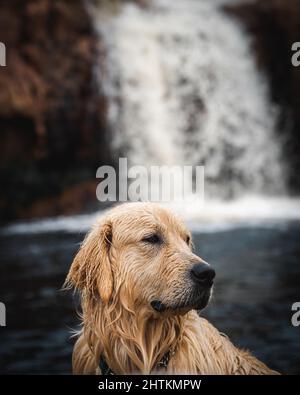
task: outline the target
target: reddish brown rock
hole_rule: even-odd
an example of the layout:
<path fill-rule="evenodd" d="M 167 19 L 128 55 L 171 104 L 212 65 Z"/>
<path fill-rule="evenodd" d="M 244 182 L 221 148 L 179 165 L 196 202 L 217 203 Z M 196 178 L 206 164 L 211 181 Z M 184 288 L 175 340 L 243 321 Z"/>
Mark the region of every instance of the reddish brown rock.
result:
<path fill-rule="evenodd" d="M 7 50 L 7 67 L 0 67 L 0 174 L 1 180 L 0 201 L 1 213 L 0 220 L 7 220 L 22 216 L 23 212 L 41 216 L 45 214 L 42 209 L 31 211 L 27 209 L 45 199 L 59 197 L 65 189 L 95 178 L 96 168 L 110 159 L 105 124 L 106 104 L 96 81 L 95 68 L 99 60 L 98 39 L 93 30 L 91 20 L 83 0 L 10 0 L 0 2 L 0 41 L 5 43 Z M 57 209 L 57 214 L 63 213 L 65 209 L 62 205 L 61 210 Z"/>

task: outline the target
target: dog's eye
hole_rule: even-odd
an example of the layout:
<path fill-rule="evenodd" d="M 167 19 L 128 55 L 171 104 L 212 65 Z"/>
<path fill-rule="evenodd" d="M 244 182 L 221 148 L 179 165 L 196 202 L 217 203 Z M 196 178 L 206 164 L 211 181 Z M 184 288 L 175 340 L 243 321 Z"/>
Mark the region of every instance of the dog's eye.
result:
<path fill-rule="evenodd" d="M 152 235 L 147 236 L 142 239 L 142 241 L 150 244 L 160 244 L 162 241 L 162 239 L 160 235 L 156 234 L 152 234 Z"/>
<path fill-rule="evenodd" d="M 190 238 L 189 234 L 186 238 L 186 242 L 189 246 L 190 242 Z"/>

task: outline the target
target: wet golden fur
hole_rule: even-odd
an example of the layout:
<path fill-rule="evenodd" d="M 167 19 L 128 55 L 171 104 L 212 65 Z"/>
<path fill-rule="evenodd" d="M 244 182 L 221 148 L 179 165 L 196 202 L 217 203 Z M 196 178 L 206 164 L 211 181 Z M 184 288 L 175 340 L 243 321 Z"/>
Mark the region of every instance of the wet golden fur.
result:
<path fill-rule="evenodd" d="M 75 374 L 92 374 L 101 373 L 98 369 L 100 354 L 104 355 L 109 366 L 116 374 L 141 373 L 155 373 L 157 364 L 168 350 L 172 350 L 172 356 L 168 364 L 167 373 L 172 374 L 186 373 L 193 374 L 271 374 L 275 373 L 249 353 L 238 349 L 224 336 L 206 320 L 199 317 L 196 311 L 189 308 L 176 308 L 188 296 L 189 284 L 185 275 L 194 259 L 202 260 L 191 251 L 190 235 L 183 224 L 172 213 L 157 205 L 150 203 L 128 203 L 114 208 L 103 218 L 98 221 L 87 236 L 73 262 L 66 280 L 66 287 L 74 287 L 81 292 L 82 310 L 82 328 L 74 348 L 73 357 L 73 370 Z M 140 241 L 153 231 L 162 233 L 165 245 L 159 247 L 146 244 Z M 162 313 L 155 312 L 149 303 L 154 299 L 159 299 L 171 307 Z"/>

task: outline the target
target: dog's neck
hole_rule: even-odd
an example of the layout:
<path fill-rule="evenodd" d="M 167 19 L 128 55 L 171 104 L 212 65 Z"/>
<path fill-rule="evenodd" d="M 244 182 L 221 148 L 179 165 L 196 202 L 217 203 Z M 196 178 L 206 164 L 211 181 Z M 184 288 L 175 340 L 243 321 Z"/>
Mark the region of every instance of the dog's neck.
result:
<path fill-rule="evenodd" d="M 108 365 L 116 374 L 122 374 L 130 372 L 134 373 L 137 372 L 145 374 L 155 371 L 157 365 L 162 359 L 167 352 L 174 353 L 182 337 L 184 328 L 185 316 L 171 316 L 159 315 L 152 311 L 150 307 L 141 306 L 130 306 L 126 304 L 118 302 L 110 305 L 96 305 L 92 312 L 84 308 L 83 310 L 84 330 L 84 336 L 92 351 L 96 361 L 100 361 L 100 354 L 104 355 Z"/>
<path fill-rule="evenodd" d="M 117 374 L 140 373 L 144 374 L 155 373 L 158 363 L 167 351 L 176 351 L 169 361 L 167 373 L 212 374 L 264 374 L 272 372 L 262 363 L 247 353 L 237 349 L 209 323 L 204 319 L 199 318 L 196 312 L 192 311 L 182 316 L 158 317 L 151 314 L 150 310 L 142 306 L 138 309 L 132 310 L 120 303 L 106 306 L 96 303 L 92 309 L 83 303 L 83 330 L 77 342 L 74 350 L 73 363 L 75 373 L 88 374 L 99 372 L 100 355 L 103 355 L 110 369 Z"/>

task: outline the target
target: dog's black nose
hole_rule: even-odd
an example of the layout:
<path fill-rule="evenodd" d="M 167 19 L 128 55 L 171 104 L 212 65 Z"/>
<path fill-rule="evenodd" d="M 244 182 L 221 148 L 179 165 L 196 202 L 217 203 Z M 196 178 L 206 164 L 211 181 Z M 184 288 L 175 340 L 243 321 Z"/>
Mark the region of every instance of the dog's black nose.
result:
<path fill-rule="evenodd" d="M 196 263 L 198 264 L 194 264 L 191 270 L 191 274 L 192 278 L 198 285 L 207 286 L 212 286 L 213 284 L 213 280 L 215 277 L 215 271 L 209 264 L 201 263 Z"/>

